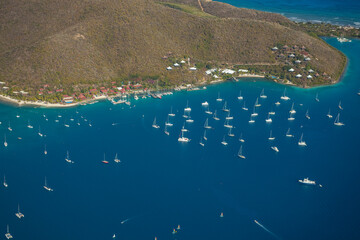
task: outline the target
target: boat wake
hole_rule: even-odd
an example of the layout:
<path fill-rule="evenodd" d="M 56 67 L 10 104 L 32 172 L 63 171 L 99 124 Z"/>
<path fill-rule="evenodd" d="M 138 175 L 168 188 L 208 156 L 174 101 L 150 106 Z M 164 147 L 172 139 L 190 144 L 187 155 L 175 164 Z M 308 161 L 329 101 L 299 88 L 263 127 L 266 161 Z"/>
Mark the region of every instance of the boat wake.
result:
<path fill-rule="evenodd" d="M 280 240 L 281 238 L 272 232 L 264 226 L 259 222 L 256 220 L 254 220 L 255 223 L 263 229 L 270 234 L 275 238 Z"/>

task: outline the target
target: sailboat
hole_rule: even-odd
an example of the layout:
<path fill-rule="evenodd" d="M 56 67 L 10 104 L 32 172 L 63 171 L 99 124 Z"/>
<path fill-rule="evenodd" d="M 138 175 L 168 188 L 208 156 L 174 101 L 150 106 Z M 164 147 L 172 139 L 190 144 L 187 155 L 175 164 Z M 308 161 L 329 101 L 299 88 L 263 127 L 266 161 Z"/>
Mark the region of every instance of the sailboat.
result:
<path fill-rule="evenodd" d="M 330 112 L 330 108 L 327 115 L 325 115 L 329 118 L 332 118 L 333 117 Z"/>
<path fill-rule="evenodd" d="M 295 114 L 296 112 L 294 109 L 294 103 L 292 103 L 292 106 L 290 111 L 288 111 L 292 114 Z"/>
<path fill-rule="evenodd" d="M 235 136 L 233 132 L 232 134 L 232 128 L 229 128 L 228 136 L 233 137 Z"/>
<path fill-rule="evenodd" d="M 14 130 L 11 128 L 10 122 L 9 120 L 8 130 L 10 131 Z"/>
<path fill-rule="evenodd" d="M 14 237 L 10 234 L 9 229 L 9 225 L 7 225 L 7 234 L 6 232 L 5 236 L 7 239 L 11 239 Z"/>
<path fill-rule="evenodd" d="M 345 124 L 341 122 L 340 121 L 339 117 L 340 119 L 340 114 L 339 112 L 334 122 L 334 125 L 339 126 L 344 126 Z"/>
<path fill-rule="evenodd" d="M 276 152 L 279 152 L 279 150 L 276 146 L 273 146 L 270 148 Z"/>
<path fill-rule="evenodd" d="M 218 98 L 215 100 L 219 102 L 223 101 L 222 97 L 221 99 L 220 97 L 220 93 L 218 93 Z"/>
<path fill-rule="evenodd" d="M 275 115 L 275 111 L 274 113 L 272 106 L 271 108 L 271 111 L 268 113 L 271 115 Z"/>
<path fill-rule="evenodd" d="M 248 108 L 246 108 L 245 101 L 244 101 L 242 109 L 245 111 L 248 111 Z"/>
<path fill-rule="evenodd" d="M 66 123 L 64 123 L 64 126 L 68 128 L 70 127 L 70 125 Z M 85 118 L 85 120 L 86 120 L 86 119 Z"/>
<path fill-rule="evenodd" d="M 242 146 L 241 144 L 239 151 L 238 150 L 238 155 L 236 155 L 240 158 L 245 159 L 245 157 L 242 152 Z"/>
<path fill-rule="evenodd" d="M 188 132 L 188 131 L 185 127 L 185 122 L 181 130 L 183 132 Z"/>
<path fill-rule="evenodd" d="M 267 123 L 271 123 L 272 121 L 272 119 L 270 117 L 270 113 L 269 111 L 267 119 L 265 119 L 266 124 Z"/>
<path fill-rule="evenodd" d="M 47 151 L 46 146 L 45 144 L 44 150 L 44 154 L 47 155 Z"/>
<path fill-rule="evenodd" d="M 286 95 L 286 89 L 285 87 L 283 94 L 280 98 L 283 100 L 288 101 L 286 100 L 290 100 L 291 99 L 287 96 Z"/>
<path fill-rule="evenodd" d="M 217 110 L 215 110 L 213 117 L 213 119 L 219 121 L 217 120 L 221 120 L 217 117 Z"/>
<path fill-rule="evenodd" d="M 31 129 L 34 127 L 30 124 L 30 121 L 28 121 L 28 123 L 27 127 Z"/>
<path fill-rule="evenodd" d="M 221 142 L 221 144 L 225 146 L 229 144 L 226 142 L 225 134 L 224 136 L 223 139 Z"/>
<path fill-rule="evenodd" d="M 188 118 L 188 113 L 184 110 L 183 118 L 184 116 L 184 118 Z"/>
<path fill-rule="evenodd" d="M 255 123 L 255 121 L 252 116 L 251 114 L 250 118 L 249 123 Z"/>
<path fill-rule="evenodd" d="M 233 128 L 232 124 L 231 126 L 228 119 L 226 119 L 224 125 L 224 127 L 229 128 Z"/>
<path fill-rule="evenodd" d="M 298 145 L 301 146 L 307 146 L 306 142 L 304 141 L 303 140 L 303 134 L 302 132 L 301 138 L 299 140 Z"/>
<path fill-rule="evenodd" d="M 195 120 L 191 119 L 190 112 L 188 112 L 188 118 L 186 120 L 187 123 L 193 123 L 194 121 Z"/>
<path fill-rule="evenodd" d="M 279 106 L 281 104 L 278 100 L 275 104 L 277 106 Z"/>
<path fill-rule="evenodd" d="M 181 131 L 181 133 L 178 139 L 179 142 L 188 142 L 191 140 L 188 138 L 184 137 L 184 131 Z"/>
<path fill-rule="evenodd" d="M 208 125 L 208 118 L 207 118 L 204 124 L 204 128 L 207 129 L 211 129 L 211 126 Z"/>
<path fill-rule="evenodd" d="M 15 213 L 16 217 L 18 217 L 20 219 L 25 216 L 24 215 L 24 214 L 20 212 L 20 208 L 18 203 L 18 211 L 19 212 Z"/>
<path fill-rule="evenodd" d="M 251 117 L 259 116 L 258 115 L 258 113 L 256 113 L 256 105 L 254 105 L 253 110 L 253 114 L 252 112 Z"/>
<path fill-rule="evenodd" d="M 199 144 L 204 147 L 206 145 L 202 142 L 202 138 L 200 138 L 200 140 Z"/>
<path fill-rule="evenodd" d="M 152 127 L 157 129 L 161 127 L 160 126 L 156 124 L 156 117 L 155 117 L 153 122 Z"/>
<path fill-rule="evenodd" d="M 270 135 L 268 139 L 268 140 L 272 140 L 270 141 L 275 140 L 275 137 L 272 136 L 272 130 L 270 130 Z"/>
<path fill-rule="evenodd" d="M 264 93 L 264 89 L 262 89 L 260 96 L 260 98 L 266 99 L 267 97 Z"/>
<path fill-rule="evenodd" d="M 291 134 L 290 133 L 290 128 L 288 128 L 286 135 L 286 137 L 295 137 Z"/>
<path fill-rule="evenodd" d="M 205 129 L 203 137 L 205 139 L 203 140 L 207 140 L 206 134 L 206 130 Z"/>
<path fill-rule="evenodd" d="M 309 111 L 307 109 L 305 116 L 306 118 L 310 120 Z"/>
<path fill-rule="evenodd" d="M 70 159 L 69 155 L 69 151 L 67 151 L 67 155 L 66 156 L 65 161 L 69 163 L 75 163 Z"/>
<path fill-rule="evenodd" d="M 4 146 L 7 147 L 8 145 L 7 141 L 6 140 L 6 134 L 4 134 Z"/>
<path fill-rule="evenodd" d="M 200 104 L 205 107 L 209 106 L 209 103 L 206 101 Z"/>
<path fill-rule="evenodd" d="M 40 126 L 39 127 L 38 135 L 41 137 L 43 137 L 43 134 L 41 133 Z"/>
<path fill-rule="evenodd" d="M 229 109 L 226 119 L 228 120 L 232 120 L 233 118 L 233 116 L 230 116 L 230 109 Z"/>
<path fill-rule="evenodd" d="M 47 186 L 47 179 L 45 176 L 45 182 L 44 186 L 43 186 L 45 190 L 49 191 L 53 191 L 53 189 Z"/>
<path fill-rule="evenodd" d="M 118 163 L 122 162 L 118 159 L 118 154 L 116 153 L 114 160 L 114 162 Z"/>
<path fill-rule="evenodd" d="M 110 163 L 105 159 L 105 152 L 104 154 L 104 160 L 103 158 L 102 163 L 106 164 Z"/>
<path fill-rule="evenodd" d="M 296 119 L 294 118 L 292 113 L 290 113 L 289 116 L 288 120 L 291 121 L 292 121 Z"/>
<path fill-rule="evenodd" d="M 209 110 L 209 106 L 207 106 L 206 109 L 205 113 L 211 115 L 213 113 Z"/>
<path fill-rule="evenodd" d="M 223 111 L 228 112 L 229 110 L 227 107 L 227 103 L 225 100 L 224 105 L 222 109 Z"/>
<path fill-rule="evenodd" d="M 342 106 L 341 105 L 341 100 L 338 105 L 339 109 L 342 110 L 343 110 Z"/>
<path fill-rule="evenodd" d="M 244 137 L 243 139 L 243 134 L 241 132 L 239 139 L 240 142 L 245 142 Z"/>
<path fill-rule="evenodd" d="M 316 93 L 315 101 L 316 100 L 318 103 L 319 101 L 318 93 Z"/>
<path fill-rule="evenodd" d="M 173 117 L 176 115 L 172 112 L 172 107 L 171 105 L 170 114 L 169 112 L 168 116 Z"/>
<path fill-rule="evenodd" d="M 164 133 L 167 135 L 169 135 L 169 133 L 167 129 L 168 125 L 165 124 Z"/>
<path fill-rule="evenodd" d="M 191 108 L 189 107 L 189 103 L 187 100 L 187 104 L 185 109 L 183 110 L 187 112 L 191 111 Z"/>
<path fill-rule="evenodd" d="M 4 180 L 3 184 L 6 189 L 8 186 L 7 182 L 6 181 L 6 176 L 4 174 Z"/>
<path fill-rule="evenodd" d="M 258 98 L 256 98 L 255 105 L 253 106 L 258 107 L 262 106 L 261 105 L 260 103 L 259 105 Z"/>
<path fill-rule="evenodd" d="M 168 115 L 165 125 L 166 126 L 170 126 L 170 127 L 174 125 L 170 122 L 169 117 Z"/>
<path fill-rule="evenodd" d="M 241 89 L 238 97 L 237 96 L 238 100 L 243 100 L 243 95 L 242 97 Z"/>
<path fill-rule="evenodd" d="M 17 113 L 16 118 L 20 118 L 20 115 L 18 114 Z"/>

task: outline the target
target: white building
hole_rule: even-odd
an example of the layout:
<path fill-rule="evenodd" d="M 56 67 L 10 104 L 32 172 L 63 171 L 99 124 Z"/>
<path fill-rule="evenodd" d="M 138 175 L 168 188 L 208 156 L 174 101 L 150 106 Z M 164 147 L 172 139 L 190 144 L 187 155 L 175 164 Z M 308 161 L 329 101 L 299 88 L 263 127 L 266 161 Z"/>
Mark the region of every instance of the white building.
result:
<path fill-rule="evenodd" d="M 292 72 L 294 72 L 294 70 L 295 69 L 291 68 L 287 71 Z"/>
<path fill-rule="evenodd" d="M 297 78 L 301 78 L 303 76 L 301 74 L 297 74 L 296 77 Z"/>

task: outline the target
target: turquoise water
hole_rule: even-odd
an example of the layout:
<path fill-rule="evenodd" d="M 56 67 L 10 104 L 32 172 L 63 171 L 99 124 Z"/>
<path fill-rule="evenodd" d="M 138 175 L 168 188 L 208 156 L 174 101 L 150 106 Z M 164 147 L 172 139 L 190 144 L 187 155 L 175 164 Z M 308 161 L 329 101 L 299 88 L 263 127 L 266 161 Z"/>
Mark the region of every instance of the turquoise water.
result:
<path fill-rule="evenodd" d="M 163 100 L 151 99 L 132 101 L 132 107 L 113 105 L 107 102 L 70 109 L 44 109 L 16 108 L 4 105 L 0 105 L 0 180 L 5 173 L 9 188 L 0 187 L 0 235 L 5 234 L 7 223 L 15 239 L 111 239 L 114 232 L 119 239 L 189 239 L 359 239 L 360 190 L 357 185 L 360 181 L 359 125 L 360 119 L 360 97 L 356 94 L 360 88 L 359 78 L 360 74 L 360 40 L 341 45 L 334 39 L 327 39 L 329 43 L 344 52 L 349 57 L 349 65 L 343 81 L 333 86 L 305 90 L 287 86 L 287 92 L 291 100 L 286 102 L 279 100 L 285 87 L 274 83 L 252 79 L 209 86 L 207 90 L 175 93 L 171 96 L 164 96 Z M 225 137 L 229 144 L 225 147 L 220 143 L 227 131 L 223 126 L 226 113 L 221 110 L 223 103 L 216 102 L 218 92 L 226 100 L 233 116 L 234 131 L 235 137 Z M 208 131 L 204 148 L 198 144 L 204 131 L 203 126 L 207 115 L 200 103 L 209 101 L 211 111 L 218 110 L 219 122 L 209 117 L 209 123 L 214 129 Z M 192 109 L 191 115 L 195 122 L 187 125 L 190 143 L 179 143 L 177 139 L 184 122 L 183 111 L 187 101 Z M 263 88 L 268 99 L 260 99 L 259 115 L 253 125 L 248 124 L 253 104 Z M 176 114 L 172 121 L 175 125 L 169 129 L 170 136 L 164 135 L 163 126 L 171 106 Z M 332 124 L 334 120 L 326 117 L 329 107 L 334 118 L 338 112 L 346 126 L 337 127 Z M 306 176 L 324 187 L 299 185 L 298 180 Z M 241 144 L 238 139 L 242 132 L 244 139 L 243 148 L 244 160 L 236 156 Z M 293 123 L 287 120 L 292 103 L 297 111 Z M 265 119 L 270 109 L 276 112 L 272 124 L 266 124 Z M 249 111 L 242 111 L 243 102 L 236 99 L 241 89 Z M 21 221 L 15 217 L 18 203 L 25 216 Z M 308 147 L 299 147 L 297 143 L 302 132 Z M 43 190 L 45 176 L 53 192 Z M 289 127 L 296 137 L 290 139 L 284 136 Z M 161 128 L 155 129 L 151 127 L 155 115 Z M 69 164 L 65 160 L 67 150 L 75 164 Z M 179 223 L 182 229 L 173 236 L 172 231 Z M 271 143 L 268 139 L 270 129 L 276 139 Z M 122 162 L 117 165 L 113 160 L 116 153 Z M 3 145 L 3 135 L 7 136 L 8 148 Z M 281 152 L 275 153 L 270 146 L 277 146 Z M 308 108 L 311 119 L 305 119 L 305 113 Z M 104 152 L 110 164 L 103 164 Z M 45 137 L 37 135 L 39 126 Z M 315 93 L 319 94 L 319 102 L 314 101 Z M 45 143 L 49 154 L 43 155 Z M 26 128 L 29 120 L 34 129 Z M 255 220 L 262 224 L 268 231 L 256 224 Z M 341 99 L 343 111 L 337 107 Z M 275 107 L 275 101 L 280 101 L 282 105 Z M 9 120 L 13 131 L 7 129 Z M 225 217 L 219 217 L 222 211 Z"/>
<path fill-rule="evenodd" d="M 286 1 L 282 0 L 263 0 L 259 1 L 255 0 L 221 0 L 221 2 L 225 2 L 235 6 L 273 12 L 280 13 L 294 21 L 301 21 L 324 22 L 340 25 L 350 25 L 360 27 L 360 1 L 345 0 L 341 1 L 337 0 L 290 0 Z"/>

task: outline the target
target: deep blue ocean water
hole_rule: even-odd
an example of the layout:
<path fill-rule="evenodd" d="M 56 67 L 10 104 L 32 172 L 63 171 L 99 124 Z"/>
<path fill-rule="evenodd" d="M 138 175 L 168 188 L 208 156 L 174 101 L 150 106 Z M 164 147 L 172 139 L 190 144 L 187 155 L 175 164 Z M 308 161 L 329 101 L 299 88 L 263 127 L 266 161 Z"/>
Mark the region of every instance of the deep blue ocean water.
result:
<path fill-rule="evenodd" d="M 360 239 L 359 223 L 360 202 L 360 153 L 359 149 L 360 121 L 360 97 L 356 94 L 360 88 L 360 40 L 342 44 L 333 39 L 325 39 L 332 45 L 344 52 L 350 61 L 342 81 L 336 85 L 309 89 L 286 87 L 290 101 L 279 100 L 286 86 L 256 79 L 244 79 L 236 83 L 229 82 L 210 86 L 205 90 L 189 92 L 178 92 L 171 96 L 164 96 L 163 100 L 151 99 L 132 101 L 132 107 L 114 105 L 106 102 L 69 109 L 47 109 L 17 108 L 0 104 L 0 183 L 5 173 L 8 187 L 0 186 L 0 239 L 4 239 L 7 223 L 15 239 L 59 240 L 68 239 L 112 239 L 114 232 L 118 239 L 252 239 Z M 229 146 L 224 146 L 220 143 L 228 131 L 223 127 L 225 114 L 221 109 L 224 104 L 215 101 L 219 93 L 226 100 L 233 116 L 235 138 L 226 136 Z M 214 129 L 208 131 L 204 148 L 198 144 L 204 130 L 203 125 L 207 116 L 201 103 L 207 100 L 212 111 L 217 109 L 220 122 L 209 117 L 209 123 Z M 191 142 L 181 144 L 176 140 L 184 123 L 183 110 L 188 100 L 192 109 L 191 115 L 195 122 L 186 125 Z M 252 126 L 248 123 L 254 102 L 264 88 L 268 99 L 260 99 L 259 115 Z M 164 134 L 164 123 L 172 105 L 176 116 L 172 120 L 174 126 L 169 128 L 170 136 Z M 301 185 L 297 181 L 306 177 L 317 181 L 323 188 Z M 326 118 L 329 108 L 334 118 L 338 112 L 345 127 L 333 126 L 334 119 Z M 243 147 L 244 161 L 236 156 L 241 144 L 238 140 L 241 132 L 245 141 Z M 293 102 L 297 112 L 293 123 L 287 120 Z M 265 119 L 270 109 L 276 112 L 272 124 L 266 124 Z M 236 99 L 241 89 L 248 111 L 242 111 L 243 102 Z M 297 143 L 302 132 L 308 147 L 299 147 Z M 54 191 L 48 193 L 43 187 L 45 177 Z M 20 220 L 15 216 L 18 204 L 25 217 Z M 161 128 L 155 129 L 151 127 L 155 115 Z M 75 164 L 69 164 L 65 160 L 67 150 Z M 289 127 L 295 138 L 286 138 L 285 133 Z M 172 231 L 179 223 L 182 229 L 173 236 Z M 268 140 L 270 129 L 276 138 L 272 143 Z M 122 162 L 117 165 L 113 160 L 116 153 Z M 270 146 L 277 146 L 281 152 L 275 153 Z M 305 113 L 308 108 L 311 119 L 305 119 Z M 103 164 L 104 152 L 110 164 Z M 8 144 L 6 149 L 3 144 L 5 133 Z M 45 137 L 38 136 L 39 125 Z M 268 231 L 256 224 L 255 220 L 262 224 Z M 280 101 L 282 105 L 275 107 L 275 101 Z M 340 100 L 344 110 L 337 108 Z M 13 132 L 7 129 L 10 121 Z M 33 125 L 33 129 L 27 128 L 28 122 Z M 272 5 L 282 8 L 277 1 Z M 320 101 L 314 101 L 317 93 Z M 44 155 L 45 144 L 48 154 Z M 222 211 L 225 217 L 219 217 Z"/>
<path fill-rule="evenodd" d="M 221 2 L 225 2 L 238 7 L 250 8 L 260 10 L 280 13 L 294 21 L 324 22 L 341 25 L 350 25 L 360 27 L 360 1 L 346 0 L 341 1 L 337 0 L 286 0 L 288 1 L 280 0 L 221 0 Z"/>

